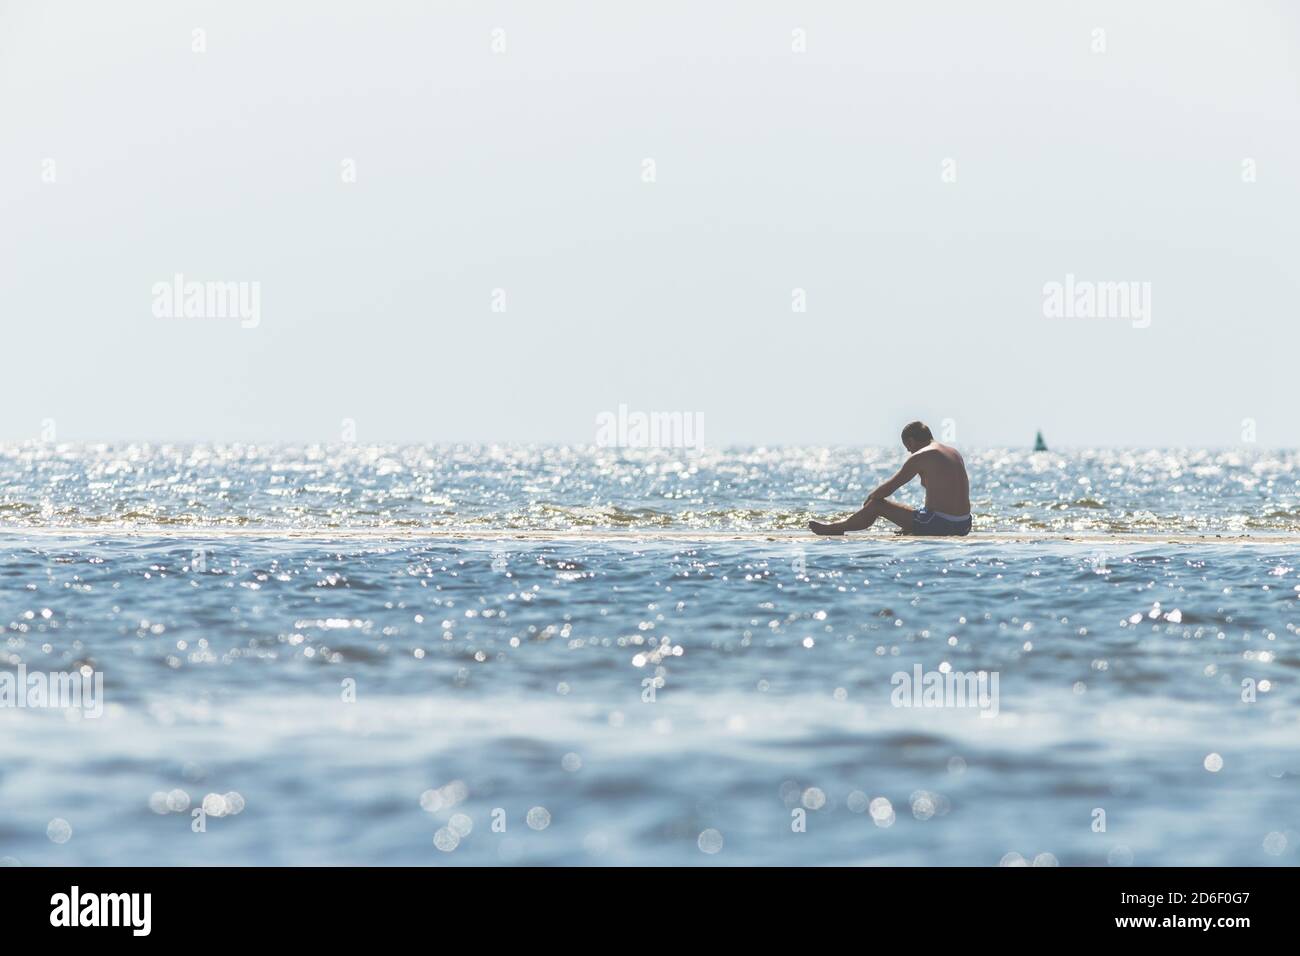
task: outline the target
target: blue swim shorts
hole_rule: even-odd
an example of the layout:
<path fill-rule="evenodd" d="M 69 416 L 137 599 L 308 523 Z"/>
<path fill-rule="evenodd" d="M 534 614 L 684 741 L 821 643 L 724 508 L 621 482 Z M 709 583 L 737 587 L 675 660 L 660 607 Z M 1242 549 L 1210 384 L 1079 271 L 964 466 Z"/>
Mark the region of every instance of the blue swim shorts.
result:
<path fill-rule="evenodd" d="M 914 513 L 912 533 L 918 535 L 941 536 L 965 536 L 971 531 L 972 523 L 970 514 L 956 516 L 926 508 L 922 508 Z"/>

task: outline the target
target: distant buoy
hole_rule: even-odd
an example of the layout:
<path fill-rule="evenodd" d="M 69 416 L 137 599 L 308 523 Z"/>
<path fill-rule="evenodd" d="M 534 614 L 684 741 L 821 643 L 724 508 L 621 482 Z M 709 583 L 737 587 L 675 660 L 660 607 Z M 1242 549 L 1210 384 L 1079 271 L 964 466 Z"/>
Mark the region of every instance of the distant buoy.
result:
<path fill-rule="evenodd" d="M 1041 430 L 1037 432 L 1035 444 L 1033 450 L 1037 452 L 1042 451 L 1047 451 L 1048 449 L 1045 443 Z"/>

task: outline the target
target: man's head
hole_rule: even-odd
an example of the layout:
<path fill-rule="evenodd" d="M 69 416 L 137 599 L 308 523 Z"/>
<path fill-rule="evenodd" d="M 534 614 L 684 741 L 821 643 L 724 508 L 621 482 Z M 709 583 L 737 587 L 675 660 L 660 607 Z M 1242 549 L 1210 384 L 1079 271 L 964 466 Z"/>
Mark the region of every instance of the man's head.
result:
<path fill-rule="evenodd" d="M 928 426 L 919 421 L 913 421 L 904 427 L 901 437 L 904 445 L 909 452 L 914 452 L 926 446 L 935 440 Z"/>

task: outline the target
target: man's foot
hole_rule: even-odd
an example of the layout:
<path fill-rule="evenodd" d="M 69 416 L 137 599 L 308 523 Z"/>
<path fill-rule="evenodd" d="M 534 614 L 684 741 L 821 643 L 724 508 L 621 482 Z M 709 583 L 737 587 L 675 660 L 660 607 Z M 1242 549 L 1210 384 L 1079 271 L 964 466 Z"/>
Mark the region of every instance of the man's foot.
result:
<path fill-rule="evenodd" d="M 816 521 L 809 521 L 809 527 L 815 534 L 822 535 L 842 535 L 843 531 L 831 525 Z"/>

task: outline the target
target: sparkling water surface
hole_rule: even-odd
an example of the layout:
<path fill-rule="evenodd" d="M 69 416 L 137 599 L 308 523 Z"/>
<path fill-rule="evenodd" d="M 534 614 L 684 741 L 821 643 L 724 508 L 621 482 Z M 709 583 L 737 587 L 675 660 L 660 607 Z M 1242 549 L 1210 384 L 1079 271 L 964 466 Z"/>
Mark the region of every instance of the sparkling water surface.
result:
<path fill-rule="evenodd" d="M 548 529 L 596 528 L 737 531 L 804 529 L 809 518 L 858 509 L 867 495 L 902 465 L 903 449 L 775 448 L 680 450 L 494 446 L 327 446 L 59 445 L 0 445 L 0 526 L 327 529 L 333 528 Z M 1084 450 L 1065 453 L 966 448 L 974 521 L 985 531 L 1072 531 L 1228 533 L 1300 531 L 1300 455 L 1294 451 L 1208 450 Z M 898 497 L 919 506 L 917 483 Z"/>
<path fill-rule="evenodd" d="M 12 446 L 0 452 L 0 623 L 6 628 L 0 668 L 103 674 L 105 712 L 0 707 L 0 858 L 20 864 L 755 864 L 1060 865 L 1294 864 L 1300 840 L 1300 764 L 1296 456 L 1284 452 L 969 452 L 977 532 L 964 541 L 902 541 L 884 532 L 842 539 L 721 540 L 710 532 L 797 529 L 808 516 L 852 509 L 900 460 L 891 450 L 755 449 L 687 455 L 552 448 L 258 448 Z M 895 677 L 921 670 L 996 674 L 994 707 L 896 707 Z M 627 537 L 516 539 L 492 531 L 625 529 Z M 1051 531 L 1126 532 L 1112 543 L 1068 543 Z M 979 541 L 980 530 L 1043 532 L 1040 542 Z M 1162 533 L 1255 534 L 1253 538 L 1170 543 Z M 482 538 L 419 540 L 423 528 L 476 531 Z M 655 539 L 660 530 L 699 531 L 698 541 Z"/>

